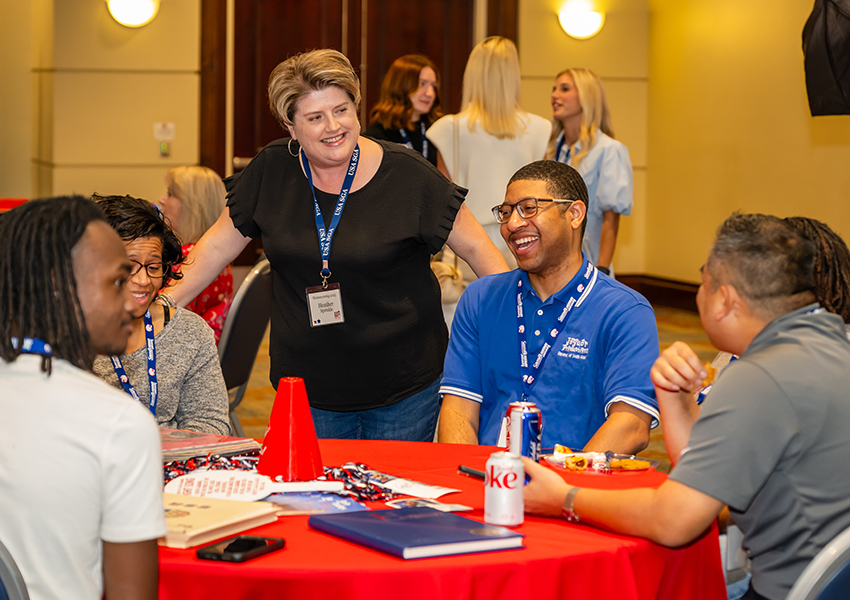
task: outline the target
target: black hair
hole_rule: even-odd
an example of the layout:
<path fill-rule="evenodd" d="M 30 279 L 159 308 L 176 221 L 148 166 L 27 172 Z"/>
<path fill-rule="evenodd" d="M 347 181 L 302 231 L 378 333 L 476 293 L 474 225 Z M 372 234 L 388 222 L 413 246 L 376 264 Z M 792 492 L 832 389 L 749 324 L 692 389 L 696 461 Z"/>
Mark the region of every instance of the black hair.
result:
<path fill-rule="evenodd" d="M 804 217 L 790 217 L 785 219 L 815 245 L 814 269 L 813 273 L 814 293 L 822 307 L 842 317 L 845 323 L 850 323 L 850 251 L 842 238 L 825 224 L 817 220 Z"/>
<path fill-rule="evenodd" d="M 581 200 L 589 210 L 588 192 L 584 180 L 575 168 L 553 160 L 542 160 L 533 162 L 520 168 L 509 180 L 508 185 L 516 181 L 530 180 L 543 182 L 546 186 L 548 193 L 558 199 Z M 580 230 L 583 238 L 587 225 L 587 217 L 586 214 Z M 567 208 L 562 208 L 561 213 L 565 212 Z"/>
<path fill-rule="evenodd" d="M 80 369 L 91 371 L 96 353 L 91 343 L 77 292 L 71 252 L 83 235 L 90 221 L 106 221 L 103 212 L 88 199 L 80 196 L 67 196 L 29 201 L 0 217 L 0 333 L 0 358 L 11 363 L 21 354 L 21 349 L 13 344 L 12 338 L 38 338 L 51 346 L 53 356 L 67 361 Z M 42 356 L 41 369 L 49 375 L 52 371 L 51 356 Z"/>
<path fill-rule="evenodd" d="M 170 281 L 183 278 L 182 272 L 172 270 L 174 266 L 182 263 L 185 258 L 179 239 L 165 220 L 159 208 L 146 200 L 128 196 L 101 196 L 93 193 L 92 198 L 105 213 L 107 222 L 118 234 L 125 243 L 141 238 L 151 237 L 159 239 L 162 244 L 162 256 L 164 271 L 160 289 L 164 288 Z"/>
<path fill-rule="evenodd" d="M 751 310 L 761 318 L 770 320 L 814 301 L 813 267 L 815 252 L 814 244 L 801 234 L 792 224 L 775 216 L 760 214 L 742 214 L 735 212 L 718 229 L 716 240 L 709 257 L 708 266 L 715 289 L 718 285 L 729 284 L 744 298 Z"/>

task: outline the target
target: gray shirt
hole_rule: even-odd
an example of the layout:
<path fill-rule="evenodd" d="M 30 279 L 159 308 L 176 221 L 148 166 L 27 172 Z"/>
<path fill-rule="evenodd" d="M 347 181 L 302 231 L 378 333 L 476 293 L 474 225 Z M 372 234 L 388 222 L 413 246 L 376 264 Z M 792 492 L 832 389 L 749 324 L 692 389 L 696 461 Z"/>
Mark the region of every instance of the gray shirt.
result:
<path fill-rule="evenodd" d="M 705 402 L 672 479 L 727 503 L 744 536 L 744 544 L 753 562 L 753 589 L 769 599 L 784 599 L 798 576 L 822 547 L 850 525 L 850 477 L 845 476 L 850 459 L 850 402 L 846 399 L 850 384 L 850 347 L 841 318 L 811 305 L 773 320 L 756 336 L 741 357 L 725 369 Z"/>
<path fill-rule="evenodd" d="M 229 434 L 229 400 L 222 374 L 212 329 L 198 315 L 183 309 L 176 309 L 169 322 L 155 337 L 156 358 L 159 393 L 156 411 L 157 421 L 160 427 L 195 431 L 216 434 Z M 150 397 L 150 386 L 147 371 L 147 350 L 145 346 L 134 352 L 120 357 L 130 381 L 147 409 Z M 97 356 L 94 366 L 94 373 L 107 383 L 123 390 L 109 357 Z"/>

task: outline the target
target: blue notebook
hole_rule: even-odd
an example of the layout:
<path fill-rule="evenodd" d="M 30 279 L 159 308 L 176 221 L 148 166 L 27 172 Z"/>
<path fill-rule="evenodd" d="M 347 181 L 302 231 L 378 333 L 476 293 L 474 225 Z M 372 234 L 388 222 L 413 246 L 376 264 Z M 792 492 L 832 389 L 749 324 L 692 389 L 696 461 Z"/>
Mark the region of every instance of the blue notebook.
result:
<path fill-rule="evenodd" d="M 426 507 L 394 509 L 310 516 L 308 522 L 310 527 L 374 549 L 407 559 L 481 552 L 514 548 L 524 548 L 522 541 L 523 535 L 502 527 L 485 524 L 459 515 L 439 511 Z"/>

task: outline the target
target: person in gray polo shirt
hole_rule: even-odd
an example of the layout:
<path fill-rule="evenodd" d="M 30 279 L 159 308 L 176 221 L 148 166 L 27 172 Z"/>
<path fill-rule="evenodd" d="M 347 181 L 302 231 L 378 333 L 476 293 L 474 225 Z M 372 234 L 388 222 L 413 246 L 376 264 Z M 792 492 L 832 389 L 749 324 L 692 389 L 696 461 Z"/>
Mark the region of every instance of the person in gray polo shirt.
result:
<path fill-rule="evenodd" d="M 745 598 L 777 600 L 786 596 L 799 575 L 821 548 L 850 525 L 850 478 L 843 476 L 850 461 L 850 403 L 845 398 L 850 385 L 850 348 L 842 318 L 819 307 L 812 292 L 813 245 L 790 224 L 772 216 L 733 214 L 718 230 L 717 239 L 703 270 L 697 302 L 704 328 L 714 346 L 741 356 L 722 372 L 701 410 L 693 399 L 708 373 L 690 347 L 678 341 L 662 353 L 651 372 L 661 411 L 667 449 L 674 466 L 669 479 L 657 490 L 602 491 L 570 487 L 554 472 L 526 459 L 526 471 L 532 479 L 525 491 L 526 512 L 565 517 L 672 546 L 684 545 L 702 534 L 726 504 L 744 534 L 744 545 L 752 560 L 752 582 Z"/>

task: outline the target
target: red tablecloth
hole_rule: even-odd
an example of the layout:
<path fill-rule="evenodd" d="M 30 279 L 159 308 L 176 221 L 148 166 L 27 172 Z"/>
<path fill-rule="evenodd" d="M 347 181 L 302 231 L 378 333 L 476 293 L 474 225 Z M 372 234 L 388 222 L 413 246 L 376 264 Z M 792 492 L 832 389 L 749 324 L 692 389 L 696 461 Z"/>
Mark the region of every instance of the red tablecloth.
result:
<path fill-rule="evenodd" d="M 286 538 L 286 548 L 242 564 L 225 564 L 196 559 L 195 549 L 183 550 L 160 548 L 160 599 L 184 600 L 218 598 L 253 600 L 310 597 L 371 600 L 395 596 L 406 599 L 477 598 L 544 599 L 548 598 L 637 600 L 641 599 L 724 600 L 726 596 L 715 527 L 688 547 L 671 550 L 644 540 L 609 533 L 556 519 L 528 517 L 517 530 L 525 535 L 525 549 L 405 561 L 310 529 L 305 516 L 294 516 L 251 530 L 253 534 Z M 470 505 L 476 510 L 462 514 L 483 521 L 483 483 L 455 473 L 460 464 L 483 470 L 492 447 L 403 442 L 319 440 L 324 464 L 336 466 L 348 461 L 361 462 L 381 471 L 429 483 L 463 490 L 440 500 Z M 584 487 L 610 488 L 657 487 L 667 478 L 663 473 L 649 472 L 612 475 L 569 474 L 564 479 Z M 374 503 L 373 508 L 386 508 L 382 503 Z"/>

